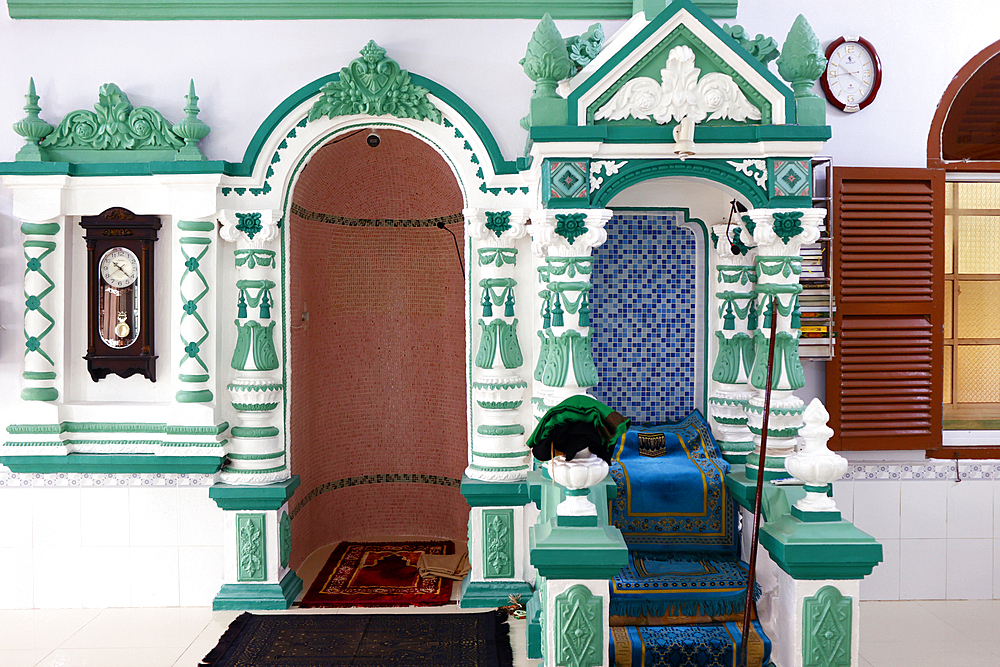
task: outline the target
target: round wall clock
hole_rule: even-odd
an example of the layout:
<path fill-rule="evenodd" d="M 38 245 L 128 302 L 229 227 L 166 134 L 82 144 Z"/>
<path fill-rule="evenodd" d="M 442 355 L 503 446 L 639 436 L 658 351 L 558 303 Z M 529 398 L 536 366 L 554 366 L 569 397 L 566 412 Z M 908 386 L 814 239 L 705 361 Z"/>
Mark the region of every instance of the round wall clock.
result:
<path fill-rule="evenodd" d="M 124 378 L 138 373 L 155 382 L 155 368 L 153 308 L 154 243 L 161 225 L 158 217 L 136 215 L 124 208 L 111 208 L 97 216 L 84 216 L 80 224 L 86 231 L 89 273 L 88 284 L 88 351 L 86 357 L 89 372 L 95 382 L 115 373 Z"/>
<path fill-rule="evenodd" d="M 872 44 L 867 40 L 858 36 L 843 36 L 832 42 L 826 50 L 827 65 L 825 73 L 821 78 L 821 84 L 827 98 L 831 104 L 845 112 L 857 112 L 872 103 L 880 87 L 882 70 L 879 58 Z"/>

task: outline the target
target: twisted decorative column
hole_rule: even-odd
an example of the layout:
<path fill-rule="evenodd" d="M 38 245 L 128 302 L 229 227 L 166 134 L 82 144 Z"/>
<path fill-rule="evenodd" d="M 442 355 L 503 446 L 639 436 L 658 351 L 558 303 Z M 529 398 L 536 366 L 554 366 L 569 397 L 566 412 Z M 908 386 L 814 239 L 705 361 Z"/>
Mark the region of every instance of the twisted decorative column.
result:
<path fill-rule="evenodd" d="M 596 386 L 599 379 L 590 348 L 591 337 L 589 297 L 590 277 L 593 267 L 592 252 L 607 240 L 605 227 L 613 212 L 606 209 L 560 210 L 544 209 L 532 213 L 532 251 L 539 260 L 536 269 L 542 286 L 535 305 L 541 321 L 537 333 L 540 343 L 534 371 L 535 389 L 532 401 L 536 418 L 540 419 L 546 411 L 568 397 L 584 393 L 588 387 Z"/>
<path fill-rule="evenodd" d="M 474 294 L 477 298 L 472 317 L 478 325 L 478 345 L 474 363 L 472 386 L 474 431 L 469 465 L 466 471 L 467 477 L 485 481 L 514 481 L 526 479 L 530 454 L 525 445 L 525 429 L 517 415 L 528 386 L 522 374 L 524 362 L 517 331 L 519 321 L 516 295 L 518 282 L 515 277 L 518 260 L 517 240 L 525 236 L 526 210 L 492 211 L 471 208 L 464 211 L 467 235 L 473 240 L 474 255 L 470 258 L 476 263 L 470 269 Z"/>
<path fill-rule="evenodd" d="M 279 428 L 274 424 L 281 419 L 273 413 L 281 403 L 283 386 L 277 373 L 280 363 L 273 339 L 276 322 L 271 313 L 281 313 L 281 306 L 275 302 L 277 268 L 276 251 L 268 246 L 278 238 L 279 212 L 277 211 L 223 212 L 220 236 L 237 245 L 234 255 L 238 274 L 236 312 L 237 339 L 231 363 L 236 375 L 228 387 L 233 406 L 238 412 L 239 425 L 232 427 L 228 459 L 219 478 L 226 484 L 261 485 L 287 480 L 290 476 Z"/>
<path fill-rule="evenodd" d="M 748 382 L 754 362 L 754 339 L 759 319 L 754 288 L 757 278 L 755 265 L 756 249 L 747 246 L 743 239 L 747 237 L 746 230 L 738 225 L 723 224 L 713 225 L 711 236 L 717 259 L 716 271 L 717 277 L 711 314 L 715 317 L 714 334 L 717 340 L 717 350 L 712 372 L 712 392 L 708 402 L 711 427 L 725 458 L 731 463 L 743 463 L 754 447 L 753 436 L 747 426 L 746 405 L 755 392 Z"/>
<path fill-rule="evenodd" d="M 183 403 L 210 403 L 214 397 L 209 385 L 211 379 L 208 365 L 201 355 L 211 334 L 208 325 L 199 309 L 200 304 L 204 312 L 206 304 L 201 303 L 210 292 L 210 285 L 206 275 L 206 268 L 214 258 L 209 255 L 216 227 L 215 221 L 192 221 L 180 220 L 177 227 L 183 235 L 178 240 L 184 264 L 178 287 L 182 305 L 182 312 L 180 316 L 180 333 L 183 355 L 179 363 L 178 378 L 184 388 L 177 392 L 176 401 Z"/>
<path fill-rule="evenodd" d="M 55 401 L 59 395 L 56 385 L 59 341 L 45 338 L 54 330 L 56 320 L 52 314 L 62 312 L 61 300 L 49 296 L 57 287 L 51 276 L 61 274 L 58 269 L 60 257 L 55 256 L 57 248 L 56 238 L 61 226 L 56 222 L 25 222 L 20 226 L 25 238 L 23 243 L 25 263 L 24 286 L 25 305 L 24 318 L 24 332 L 25 342 L 22 401 Z"/>
<path fill-rule="evenodd" d="M 756 449 L 747 458 L 746 472 L 749 478 L 755 479 L 761 466 L 759 450 L 762 427 L 771 317 L 777 317 L 777 323 L 772 383 L 771 406 L 768 433 L 768 458 L 763 463 L 765 480 L 787 476 L 783 459 L 795 451 L 796 436 L 801 425 L 804 402 L 793 393 L 805 385 L 804 371 L 798 355 L 799 327 L 798 295 L 802 290 L 799 280 L 803 264 L 799 252 L 802 245 L 814 242 L 820 235 L 819 224 L 825 216 L 824 209 L 755 209 L 742 218 L 757 245 L 757 280 L 755 288 L 757 309 L 761 316 L 760 325 L 754 336 L 755 358 L 750 381 L 756 392 L 746 406 L 749 428 L 754 434 Z"/>

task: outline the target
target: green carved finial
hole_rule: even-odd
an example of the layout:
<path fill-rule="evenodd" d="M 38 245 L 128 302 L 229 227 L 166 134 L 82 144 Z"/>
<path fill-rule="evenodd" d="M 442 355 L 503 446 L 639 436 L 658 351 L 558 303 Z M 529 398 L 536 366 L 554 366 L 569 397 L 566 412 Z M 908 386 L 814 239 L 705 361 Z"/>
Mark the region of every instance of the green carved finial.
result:
<path fill-rule="evenodd" d="M 745 49 L 760 62 L 765 66 L 778 57 L 779 51 L 777 41 L 770 37 L 766 37 L 762 34 L 757 34 L 755 38 L 750 39 L 749 34 L 741 25 L 735 25 L 723 24 L 723 30 L 732 37 Z"/>
<path fill-rule="evenodd" d="M 200 111 L 197 103 L 199 98 L 196 94 L 194 80 L 190 80 L 189 94 L 185 96 L 187 103 L 184 109 L 186 117 L 172 127 L 173 132 L 184 140 L 185 144 L 178 152 L 174 160 L 203 160 L 204 157 L 197 146 L 198 142 L 211 132 L 211 128 L 197 117 Z"/>
<path fill-rule="evenodd" d="M 550 14 L 546 13 L 533 33 L 527 47 L 526 55 L 520 62 L 527 76 L 536 83 L 532 96 L 529 115 L 520 122 L 525 127 L 544 125 L 566 125 L 567 102 L 556 93 L 556 87 L 560 81 L 572 75 L 576 69 L 568 54 L 566 45 Z"/>
<path fill-rule="evenodd" d="M 321 88 L 321 95 L 307 114 L 309 122 L 325 116 L 332 119 L 341 115 L 364 114 L 376 116 L 386 115 L 417 120 L 427 120 L 440 124 L 442 120 L 442 114 L 427 97 L 429 92 L 426 88 L 412 84 L 409 73 L 401 68 L 396 61 L 386 57 L 386 50 L 370 40 L 360 52 L 361 57 L 352 61 L 348 67 L 341 68 L 339 79 L 328 83 Z"/>
<path fill-rule="evenodd" d="M 796 120 L 799 125 L 825 125 L 825 101 L 812 91 L 815 82 L 823 73 L 827 62 L 816 36 L 805 17 L 800 14 L 795 20 L 790 30 L 777 62 L 779 75 L 790 83 L 795 93 L 797 111 Z"/>
<path fill-rule="evenodd" d="M 594 60 L 600 52 L 604 42 L 605 37 L 602 25 L 595 22 L 583 35 L 567 37 L 564 41 L 568 56 L 574 65 L 573 72 L 574 74 Z"/>
<path fill-rule="evenodd" d="M 15 161 L 42 161 L 43 159 L 39 145 L 40 141 L 53 131 L 53 126 L 39 117 L 41 109 L 38 103 L 39 97 L 36 93 L 33 77 L 29 81 L 29 89 L 26 97 L 26 104 L 23 108 L 27 116 L 13 125 L 14 131 L 26 140 L 26 145 L 19 150 L 15 157 Z"/>

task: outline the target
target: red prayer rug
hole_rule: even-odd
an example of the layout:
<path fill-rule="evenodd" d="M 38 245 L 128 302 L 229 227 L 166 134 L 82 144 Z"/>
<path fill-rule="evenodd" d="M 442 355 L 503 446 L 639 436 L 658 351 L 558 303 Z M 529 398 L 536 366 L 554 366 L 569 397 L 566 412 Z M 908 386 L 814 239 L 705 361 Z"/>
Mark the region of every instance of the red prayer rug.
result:
<path fill-rule="evenodd" d="M 452 580 L 436 577 L 420 578 L 416 564 L 421 554 L 442 555 L 454 553 L 454 543 L 449 541 L 437 542 L 401 542 L 369 543 L 341 542 L 334 550 L 299 605 L 303 608 L 338 607 L 437 606 L 447 604 L 451 598 Z"/>

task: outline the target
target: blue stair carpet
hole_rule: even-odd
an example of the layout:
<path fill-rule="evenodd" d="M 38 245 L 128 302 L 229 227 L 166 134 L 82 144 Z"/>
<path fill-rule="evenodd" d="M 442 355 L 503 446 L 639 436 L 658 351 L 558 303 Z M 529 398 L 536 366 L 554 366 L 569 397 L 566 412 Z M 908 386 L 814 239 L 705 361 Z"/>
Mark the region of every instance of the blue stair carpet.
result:
<path fill-rule="evenodd" d="M 611 629 L 610 652 L 610 662 L 617 667 L 734 667 L 740 664 L 738 651 L 741 645 L 741 623 L 730 622 L 716 624 L 685 626 L 620 627 Z M 761 667 L 768 664 L 772 645 L 757 621 L 753 621 L 749 638 L 747 667 Z"/>

